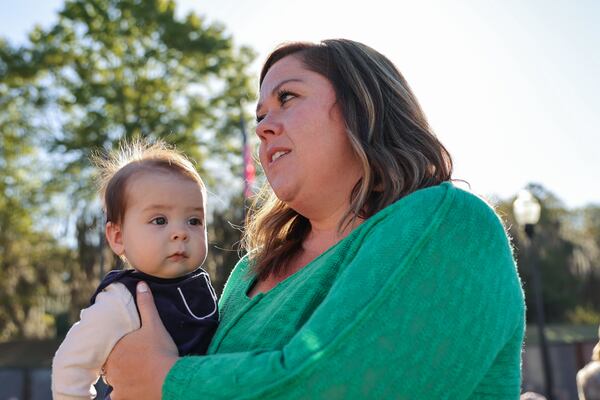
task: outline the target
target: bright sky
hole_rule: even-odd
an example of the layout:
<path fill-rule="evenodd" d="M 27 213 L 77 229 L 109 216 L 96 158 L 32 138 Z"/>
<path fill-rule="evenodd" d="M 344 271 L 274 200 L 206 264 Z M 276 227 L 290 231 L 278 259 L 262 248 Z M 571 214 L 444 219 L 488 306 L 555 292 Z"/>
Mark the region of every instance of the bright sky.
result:
<path fill-rule="evenodd" d="M 364 42 L 388 56 L 400 69 L 414 90 L 438 136 L 449 149 L 455 160 L 455 177 L 467 180 L 475 192 L 507 198 L 529 182 L 540 182 L 572 208 L 600 201 L 600 1 L 588 0 L 547 2 L 542 0 L 506 0 L 499 2 L 468 0 L 383 1 L 325 0 L 282 1 L 278 0 L 245 1 L 241 0 L 178 0 L 179 11 L 182 15 L 192 9 L 210 20 L 222 22 L 238 44 L 249 45 L 259 52 L 259 58 L 252 68 L 258 73 L 260 62 L 276 44 L 290 40 L 317 40 L 335 37 L 343 37 Z M 63 2 L 59 0 L 1 0 L 0 34 L 15 43 L 22 43 L 35 22 L 48 27 L 55 19 L 55 13 Z"/>

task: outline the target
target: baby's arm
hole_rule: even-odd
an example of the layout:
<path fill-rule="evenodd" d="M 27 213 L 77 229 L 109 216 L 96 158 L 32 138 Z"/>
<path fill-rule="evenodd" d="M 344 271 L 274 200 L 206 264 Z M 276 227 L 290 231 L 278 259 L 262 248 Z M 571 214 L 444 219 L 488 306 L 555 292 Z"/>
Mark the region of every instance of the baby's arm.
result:
<path fill-rule="evenodd" d="M 140 327 L 140 322 L 134 300 L 125 286 L 119 283 L 114 283 L 105 288 L 97 297 L 93 305 L 81 311 L 80 320 L 70 330 L 54 356 L 52 368 L 52 391 L 54 400 L 89 399 L 94 391 L 92 387 L 99 377 L 101 368 L 113 347 L 124 335 Z"/>

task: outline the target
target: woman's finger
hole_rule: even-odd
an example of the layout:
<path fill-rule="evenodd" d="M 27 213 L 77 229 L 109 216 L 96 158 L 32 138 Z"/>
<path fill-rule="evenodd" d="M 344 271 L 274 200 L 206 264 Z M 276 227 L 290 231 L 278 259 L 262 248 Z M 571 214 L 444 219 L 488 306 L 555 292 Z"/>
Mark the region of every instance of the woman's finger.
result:
<path fill-rule="evenodd" d="M 141 326 L 147 326 L 154 325 L 156 321 L 161 321 L 156 306 L 154 302 L 153 296 L 146 282 L 142 281 L 138 283 L 136 288 L 137 292 L 136 296 L 137 304 L 141 319 Z"/>
<path fill-rule="evenodd" d="M 167 331 L 158 313 L 151 291 L 146 283 L 142 281 L 138 283 L 136 290 L 136 298 L 141 320 L 141 331 L 148 331 L 148 336 L 159 345 L 159 347 L 165 355 L 178 355 L 178 350 L 171 337 Z"/>

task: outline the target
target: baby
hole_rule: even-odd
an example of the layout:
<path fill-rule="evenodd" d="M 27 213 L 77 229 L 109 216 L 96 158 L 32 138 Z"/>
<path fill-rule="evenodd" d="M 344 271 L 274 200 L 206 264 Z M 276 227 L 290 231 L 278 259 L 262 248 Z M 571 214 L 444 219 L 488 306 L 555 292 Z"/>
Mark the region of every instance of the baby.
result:
<path fill-rule="evenodd" d="M 105 231 L 110 248 L 132 268 L 112 271 L 106 275 L 93 295 L 89 307 L 81 311 L 80 320 L 71 328 L 55 355 L 52 368 L 52 390 L 54 399 L 88 399 L 96 395 L 93 387 L 110 352 L 119 339 L 140 327 L 140 319 L 135 301 L 135 290 L 137 282 L 144 281 L 150 286 L 161 319 L 178 348 L 180 356 L 191 354 L 204 354 L 218 323 L 216 296 L 207 273 L 201 267 L 207 254 L 207 235 L 205 219 L 206 189 L 199 175 L 190 161 L 180 153 L 159 143 L 153 145 L 137 142 L 123 147 L 107 160 L 98 162 L 101 172 L 101 192 L 107 219 Z"/>

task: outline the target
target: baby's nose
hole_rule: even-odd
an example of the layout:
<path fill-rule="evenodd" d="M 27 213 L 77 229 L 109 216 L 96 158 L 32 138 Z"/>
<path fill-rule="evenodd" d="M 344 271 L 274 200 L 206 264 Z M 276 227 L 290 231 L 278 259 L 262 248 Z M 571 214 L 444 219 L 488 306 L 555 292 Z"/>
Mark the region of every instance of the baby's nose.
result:
<path fill-rule="evenodd" d="M 186 231 L 182 229 L 178 229 L 174 231 L 173 231 L 171 235 L 171 240 L 187 240 L 188 236 Z"/>

